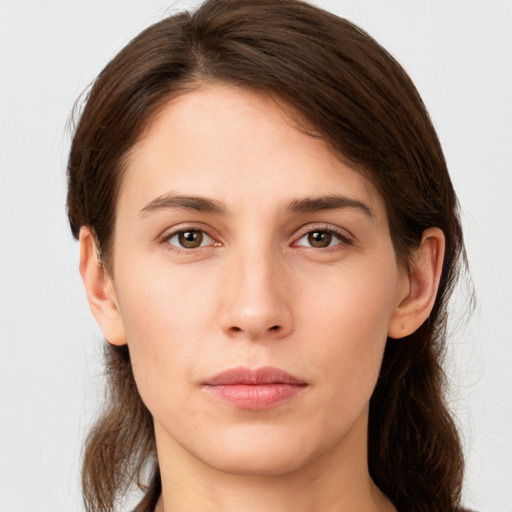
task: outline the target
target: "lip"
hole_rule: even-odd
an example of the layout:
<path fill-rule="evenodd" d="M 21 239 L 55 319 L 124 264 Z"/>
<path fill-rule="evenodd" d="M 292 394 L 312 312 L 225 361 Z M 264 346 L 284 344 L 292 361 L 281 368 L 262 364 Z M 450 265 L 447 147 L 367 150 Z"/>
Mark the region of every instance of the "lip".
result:
<path fill-rule="evenodd" d="M 271 408 L 290 400 L 303 392 L 308 385 L 305 381 L 281 369 L 270 367 L 264 367 L 256 369 L 251 369 L 243 367 L 239 367 L 224 371 L 213 377 L 206 380 L 202 383 L 205 391 L 223 402 L 238 408 L 257 410 Z"/>

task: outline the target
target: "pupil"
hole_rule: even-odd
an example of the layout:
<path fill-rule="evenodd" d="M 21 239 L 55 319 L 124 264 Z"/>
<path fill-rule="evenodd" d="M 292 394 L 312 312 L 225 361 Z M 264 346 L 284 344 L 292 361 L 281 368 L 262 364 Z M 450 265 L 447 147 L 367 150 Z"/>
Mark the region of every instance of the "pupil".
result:
<path fill-rule="evenodd" d="M 182 246 L 186 248 L 195 248 L 200 246 L 204 237 L 200 231 L 184 231 L 179 234 L 179 241 Z"/>
<path fill-rule="evenodd" d="M 327 232 L 313 232 L 308 235 L 308 240 L 311 245 L 316 248 L 321 248 L 329 246 L 332 240 L 332 234 Z"/>

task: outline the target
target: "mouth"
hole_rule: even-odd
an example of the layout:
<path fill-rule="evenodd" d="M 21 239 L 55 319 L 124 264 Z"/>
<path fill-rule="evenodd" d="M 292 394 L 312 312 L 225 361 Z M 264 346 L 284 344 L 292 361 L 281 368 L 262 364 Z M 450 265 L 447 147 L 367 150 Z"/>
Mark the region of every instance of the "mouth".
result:
<path fill-rule="evenodd" d="M 266 409 L 279 405 L 296 397 L 307 388 L 308 383 L 280 369 L 271 367 L 264 367 L 252 370 L 244 367 L 238 367 L 223 372 L 203 382 L 203 389 L 214 397 L 234 407 L 253 410 Z"/>

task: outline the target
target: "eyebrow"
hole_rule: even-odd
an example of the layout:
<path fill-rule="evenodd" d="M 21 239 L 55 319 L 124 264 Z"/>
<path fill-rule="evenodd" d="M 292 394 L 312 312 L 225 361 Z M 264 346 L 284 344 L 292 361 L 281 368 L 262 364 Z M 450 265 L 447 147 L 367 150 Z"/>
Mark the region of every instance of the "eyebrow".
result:
<path fill-rule="evenodd" d="M 139 213 L 139 217 L 144 217 L 151 212 L 159 210 L 177 208 L 205 213 L 222 214 L 226 213 L 226 209 L 222 203 L 218 201 L 197 196 L 166 194 L 153 200 L 141 209 Z"/>
<path fill-rule="evenodd" d="M 373 220 L 375 216 L 371 208 L 366 204 L 356 199 L 341 195 L 328 195 L 330 196 L 311 197 L 292 201 L 289 206 L 289 210 L 294 213 L 310 213 L 327 210 L 350 208 L 354 208 L 361 211 Z"/>
<path fill-rule="evenodd" d="M 151 201 L 139 211 L 139 217 L 142 218 L 154 211 L 177 208 L 205 213 L 219 214 L 225 214 L 227 210 L 223 203 L 216 200 L 198 196 L 182 195 L 171 194 L 165 194 Z M 311 213 L 328 210 L 348 208 L 354 208 L 360 210 L 373 220 L 375 217 L 373 211 L 368 205 L 356 199 L 341 195 L 328 195 L 330 196 L 308 197 L 291 201 L 288 206 L 288 210 L 292 213 Z"/>

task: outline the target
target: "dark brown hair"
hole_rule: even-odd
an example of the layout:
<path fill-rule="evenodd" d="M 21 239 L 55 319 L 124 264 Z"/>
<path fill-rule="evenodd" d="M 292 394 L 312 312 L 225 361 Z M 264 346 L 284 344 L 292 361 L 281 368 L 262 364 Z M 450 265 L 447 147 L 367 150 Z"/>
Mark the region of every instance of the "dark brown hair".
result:
<path fill-rule="evenodd" d="M 290 104 L 300 122 L 325 138 L 337 155 L 376 185 L 386 202 L 392 238 L 398 259 L 406 265 L 426 228 L 438 226 L 446 235 L 446 253 L 438 295 L 431 316 L 415 333 L 401 340 L 388 339 L 380 376 L 370 404 L 369 435 L 369 471 L 376 485 L 390 498 L 399 511 L 445 512 L 458 510 L 461 489 L 463 462 L 458 434 L 444 401 L 444 374 L 441 366 L 446 335 L 447 303 L 457 276 L 463 243 L 456 198 L 438 139 L 418 92 L 400 65 L 370 36 L 350 22 L 299 0 L 209 0 L 193 13 L 184 12 L 169 17 L 143 31 L 110 62 L 95 81 L 75 131 L 68 165 L 69 183 L 67 206 L 71 229 L 76 238 L 82 225 L 92 227 L 108 269 L 112 249 L 116 201 L 128 152 L 159 109 L 171 97 L 214 80 L 257 90 Z M 137 510 L 152 510 L 161 491 L 151 416 L 136 390 L 127 347 L 105 346 L 109 395 L 102 415 L 88 437 L 83 460 L 83 488 L 87 511 L 109 511 L 134 482 L 147 490 Z"/>

